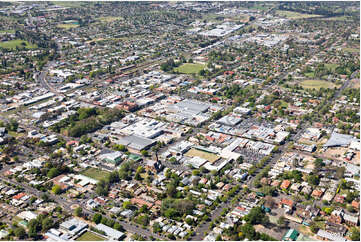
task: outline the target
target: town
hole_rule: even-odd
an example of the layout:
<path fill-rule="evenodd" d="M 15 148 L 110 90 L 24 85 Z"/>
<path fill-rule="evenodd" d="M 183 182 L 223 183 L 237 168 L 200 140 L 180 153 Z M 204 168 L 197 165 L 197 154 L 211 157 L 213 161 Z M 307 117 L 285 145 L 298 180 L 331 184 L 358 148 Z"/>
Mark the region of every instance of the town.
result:
<path fill-rule="evenodd" d="M 322 1 L 302 2 L 181 2 L 13 2 L 0 2 L 0 240 L 94 241 L 114 240 L 137 241 L 147 240 L 214 241 L 241 240 L 288 241 L 360 241 L 360 2 L 330 2 Z"/>

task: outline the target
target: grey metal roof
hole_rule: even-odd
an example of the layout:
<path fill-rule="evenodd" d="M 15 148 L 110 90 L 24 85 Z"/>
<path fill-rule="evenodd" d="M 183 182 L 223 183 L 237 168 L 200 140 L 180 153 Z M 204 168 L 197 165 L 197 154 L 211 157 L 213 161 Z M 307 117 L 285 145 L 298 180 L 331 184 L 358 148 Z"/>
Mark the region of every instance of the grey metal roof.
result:
<path fill-rule="evenodd" d="M 119 144 L 121 144 L 137 150 L 141 150 L 154 143 L 156 142 L 154 140 L 143 137 L 142 137 L 135 135 L 129 135 L 131 136 L 127 136 L 123 137 L 116 142 Z"/>
<path fill-rule="evenodd" d="M 95 228 L 102 231 L 106 233 L 107 236 L 111 237 L 111 239 L 117 239 L 117 240 L 123 237 L 124 235 L 125 234 L 121 232 L 114 229 L 103 224 L 97 224 Z"/>
<path fill-rule="evenodd" d="M 324 145 L 324 147 L 341 146 L 346 146 L 350 144 L 352 140 L 353 141 L 356 140 L 353 136 L 344 134 L 340 134 L 335 132 L 333 132 L 329 140 Z"/>

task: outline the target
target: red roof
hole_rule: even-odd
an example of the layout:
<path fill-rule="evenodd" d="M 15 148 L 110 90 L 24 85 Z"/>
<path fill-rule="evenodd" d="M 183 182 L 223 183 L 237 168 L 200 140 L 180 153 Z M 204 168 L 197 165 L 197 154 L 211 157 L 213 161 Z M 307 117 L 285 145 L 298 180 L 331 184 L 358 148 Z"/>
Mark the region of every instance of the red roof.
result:
<path fill-rule="evenodd" d="M 282 198 L 281 203 L 282 205 L 286 205 L 290 207 L 293 207 L 293 201 L 285 198 Z"/>
<path fill-rule="evenodd" d="M 280 188 L 282 189 L 286 189 L 290 186 L 291 182 L 288 180 L 284 180 L 281 185 Z"/>
<path fill-rule="evenodd" d="M 26 195 L 25 193 L 20 193 L 18 194 L 14 196 L 13 195 L 13 199 L 19 200 L 20 199 Z"/>

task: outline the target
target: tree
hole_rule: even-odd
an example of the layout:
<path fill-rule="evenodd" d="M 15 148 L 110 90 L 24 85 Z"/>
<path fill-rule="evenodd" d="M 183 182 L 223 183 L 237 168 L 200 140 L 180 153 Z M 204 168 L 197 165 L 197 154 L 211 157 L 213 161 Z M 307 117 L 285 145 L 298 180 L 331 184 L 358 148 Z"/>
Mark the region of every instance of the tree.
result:
<path fill-rule="evenodd" d="M 37 236 L 37 232 L 40 230 L 41 226 L 38 220 L 36 219 L 31 219 L 28 224 L 27 226 L 28 230 L 28 233 L 30 237 L 35 238 Z"/>
<path fill-rule="evenodd" d="M 357 227 L 353 227 L 350 231 L 351 231 L 351 235 L 350 237 L 352 241 L 360 241 L 360 231 Z"/>
<path fill-rule="evenodd" d="M 54 185 L 52 188 L 52 192 L 55 194 L 60 194 L 62 191 L 61 187 L 59 186 L 61 185 Z"/>
<path fill-rule="evenodd" d="M 314 174 L 310 174 L 307 178 L 307 180 L 309 184 L 317 186 L 319 183 L 319 178 L 318 176 Z"/>
<path fill-rule="evenodd" d="M 258 224 L 262 224 L 264 225 L 268 223 L 269 222 L 269 218 L 268 217 L 264 212 L 261 207 L 255 207 L 251 209 L 248 215 L 245 216 L 245 220 L 249 223 L 253 225 Z"/>
<path fill-rule="evenodd" d="M 47 176 L 51 179 L 59 175 L 60 173 L 58 169 L 56 168 L 51 168 L 47 174 Z"/>
<path fill-rule="evenodd" d="M 251 240 L 255 240 L 256 236 L 256 232 L 254 228 L 251 224 L 247 223 L 241 227 L 241 231 L 247 239 Z"/>
<path fill-rule="evenodd" d="M 177 193 L 176 186 L 173 184 L 171 183 L 167 185 L 167 188 L 166 192 L 169 197 L 175 197 L 176 193 Z"/>
<path fill-rule="evenodd" d="M 123 204 L 123 208 L 125 209 L 129 209 L 131 206 L 132 205 L 130 201 L 124 201 Z"/>
<path fill-rule="evenodd" d="M 286 223 L 285 218 L 286 217 L 282 216 L 278 218 L 280 219 L 277 220 L 277 223 L 280 227 L 284 227 Z"/>
<path fill-rule="evenodd" d="M 122 226 L 121 224 L 120 226 L 120 224 L 116 222 L 113 226 L 114 229 L 119 231 L 123 231 L 124 230 Z"/>
<path fill-rule="evenodd" d="M 153 227 L 153 232 L 156 233 L 161 232 L 161 227 L 159 223 L 157 222 L 155 222 L 152 227 Z"/>
<path fill-rule="evenodd" d="M 74 212 L 75 216 L 81 217 L 82 215 L 82 208 L 81 207 L 77 207 Z"/>
<path fill-rule="evenodd" d="M 21 227 L 19 227 L 15 229 L 14 232 L 15 236 L 19 238 L 20 239 L 24 239 L 26 235 L 25 229 Z"/>
<path fill-rule="evenodd" d="M 102 219 L 102 215 L 98 213 L 94 214 L 93 218 L 93 222 L 97 224 L 99 224 L 100 223 Z"/>
<path fill-rule="evenodd" d="M 44 232 L 48 230 L 52 227 L 53 227 L 54 222 L 53 221 L 50 217 L 45 218 L 42 222 L 42 231 L 44 231 Z"/>
<path fill-rule="evenodd" d="M 141 155 L 145 157 L 148 156 L 148 151 L 146 150 L 142 150 L 141 153 Z"/>

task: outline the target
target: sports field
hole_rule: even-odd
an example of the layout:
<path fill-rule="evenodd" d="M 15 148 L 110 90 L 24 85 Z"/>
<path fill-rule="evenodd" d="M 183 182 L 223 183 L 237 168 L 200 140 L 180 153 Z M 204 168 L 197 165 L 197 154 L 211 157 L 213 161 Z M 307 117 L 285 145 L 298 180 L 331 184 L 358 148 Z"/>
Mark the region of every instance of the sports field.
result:
<path fill-rule="evenodd" d="M 296 12 L 290 11 L 277 10 L 277 14 L 283 17 L 285 17 L 289 19 L 301 19 L 317 17 L 321 17 L 321 15 L 304 14 Z"/>
<path fill-rule="evenodd" d="M 57 27 L 65 29 L 69 29 L 78 27 L 80 25 L 74 24 L 58 24 Z"/>
<path fill-rule="evenodd" d="M 27 41 L 19 39 L 15 39 L 17 40 L 13 40 L 0 42 L 0 47 L 7 49 L 15 49 L 16 47 L 21 48 L 32 49 L 37 48 L 37 45 L 33 44 L 31 44 Z"/>
<path fill-rule="evenodd" d="M 312 89 L 329 88 L 333 88 L 337 86 L 333 83 L 327 81 L 319 80 L 305 80 L 300 83 L 301 86 L 306 89 Z"/>
<path fill-rule="evenodd" d="M 105 17 L 99 17 L 98 20 L 102 22 L 113 22 L 119 20 L 123 20 L 123 19 L 122 17 L 118 17 L 109 16 Z"/>
<path fill-rule="evenodd" d="M 189 157 L 194 157 L 196 156 L 207 160 L 212 163 L 219 159 L 220 157 L 214 154 L 207 152 L 203 151 L 193 148 L 189 150 L 185 155 Z"/>
<path fill-rule="evenodd" d="M 202 71 L 205 67 L 206 66 L 202 64 L 192 63 L 186 63 L 182 65 L 174 69 L 174 70 L 180 72 L 178 73 L 191 74 L 198 74 L 201 69 Z"/>
<path fill-rule="evenodd" d="M 83 175 L 91 178 L 92 178 L 96 180 L 100 180 L 107 177 L 109 173 L 109 172 L 94 168 L 89 168 L 80 173 Z"/>
<path fill-rule="evenodd" d="M 88 231 L 86 232 L 76 239 L 76 241 L 103 241 L 107 240 L 105 238 L 98 235 L 92 232 Z"/>

